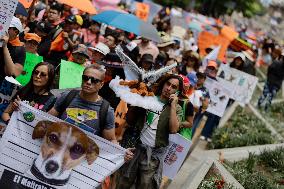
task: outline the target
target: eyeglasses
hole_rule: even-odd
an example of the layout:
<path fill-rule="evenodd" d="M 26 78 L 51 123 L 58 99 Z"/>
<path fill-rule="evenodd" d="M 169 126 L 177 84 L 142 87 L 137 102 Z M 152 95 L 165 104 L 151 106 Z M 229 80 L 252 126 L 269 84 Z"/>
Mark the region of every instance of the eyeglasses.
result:
<path fill-rule="evenodd" d="M 39 74 L 39 77 L 45 77 L 48 75 L 46 73 L 38 71 L 39 70 L 35 70 L 33 73 L 33 76 L 38 76 Z"/>
<path fill-rule="evenodd" d="M 96 84 L 100 82 L 102 82 L 102 81 L 93 77 L 91 77 L 86 75 L 82 75 L 82 79 L 85 83 L 86 82 L 90 80 L 91 80 L 92 85 L 93 84 Z"/>

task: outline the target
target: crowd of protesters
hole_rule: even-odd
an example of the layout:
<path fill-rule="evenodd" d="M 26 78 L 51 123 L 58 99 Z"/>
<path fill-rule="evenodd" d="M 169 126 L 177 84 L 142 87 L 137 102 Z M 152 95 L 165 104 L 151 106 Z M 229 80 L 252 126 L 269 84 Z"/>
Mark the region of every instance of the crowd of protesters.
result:
<path fill-rule="evenodd" d="M 29 101 L 30 105 L 36 108 L 49 113 L 115 143 L 120 144 L 127 149 L 125 156 L 127 162 L 119 172 L 119 181 L 114 184 L 118 188 L 129 188 L 134 185 L 138 188 L 157 188 L 161 185 L 162 158 L 169 141 L 169 134 L 180 132 L 184 137 L 191 139 L 199 125 L 203 116 L 207 116 L 207 120 L 201 134 L 201 138 L 210 142 L 213 130 L 219 125 L 220 117 L 206 111 L 210 101 L 210 94 L 204 84 L 206 78 L 216 79 L 219 66 L 222 62 L 218 60 L 208 60 L 206 69 L 200 69 L 204 56 L 200 56 L 197 42 L 192 31 L 188 29 L 184 39 L 171 38 L 171 29 L 170 14 L 168 8 L 162 9 L 153 21 L 161 37 L 161 43 L 156 43 L 143 37 L 102 24 L 92 20 L 91 16 L 66 5 L 60 4 L 55 1 L 38 2 L 28 18 L 16 12 L 6 35 L 1 37 L 3 45 L 0 49 L 0 83 L 7 76 L 17 77 L 22 73 L 27 52 L 42 56 L 44 60 L 34 68 L 30 82 L 18 91 L 2 115 L 2 119 L 5 123 L 9 122 L 12 112 L 16 110 L 20 100 Z M 124 79 L 123 64 L 115 51 L 116 45 L 121 45 L 125 52 L 138 66 L 147 71 L 155 70 L 165 66 L 177 63 L 177 66 L 160 79 L 154 93 L 165 106 L 162 112 L 153 112 L 137 107 L 128 107 L 124 125 L 116 125 L 114 112 L 121 101 L 110 88 L 108 83 L 117 76 Z M 281 87 L 284 76 L 283 49 L 277 42 L 268 38 L 264 38 L 256 43 L 257 47 L 250 51 L 254 54 L 238 53 L 231 62 L 225 62 L 231 67 L 250 74 L 255 75 L 255 66 L 268 66 L 267 78 L 262 95 L 257 103 L 260 108 L 263 104 L 267 112 L 272 100 Z M 64 92 L 57 100 L 50 90 L 58 88 L 60 63 L 62 59 L 86 66 L 82 76 L 81 91 Z M 73 111 L 77 108 L 89 115 L 93 112 L 100 112 L 94 117 L 79 116 L 79 111 L 75 116 Z M 117 137 L 115 131 L 119 127 L 126 127 L 124 135 Z M 214 49 L 209 46 L 206 50 L 207 54 Z"/>

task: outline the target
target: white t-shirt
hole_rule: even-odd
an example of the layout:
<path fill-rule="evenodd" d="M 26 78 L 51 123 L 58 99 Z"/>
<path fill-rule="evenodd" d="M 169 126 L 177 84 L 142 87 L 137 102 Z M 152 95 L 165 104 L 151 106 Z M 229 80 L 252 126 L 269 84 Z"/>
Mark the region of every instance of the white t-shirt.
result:
<path fill-rule="evenodd" d="M 156 135 L 157 127 L 159 119 L 161 112 L 155 112 L 148 110 L 147 113 L 147 120 L 144 125 L 144 127 L 142 130 L 141 134 L 140 139 L 142 143 L 151 147 L 155 147 Z"/>

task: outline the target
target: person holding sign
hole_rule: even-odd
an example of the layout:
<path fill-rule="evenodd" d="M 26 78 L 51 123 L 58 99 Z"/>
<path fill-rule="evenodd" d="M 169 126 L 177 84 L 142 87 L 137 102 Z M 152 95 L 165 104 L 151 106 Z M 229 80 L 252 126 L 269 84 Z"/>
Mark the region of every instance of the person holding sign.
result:
<path fill-rule="evenodd" d="M 136 141 L 134 158 L 128 163 L 123 166 L 121 170 L 121 174 L 116 188 L 123 189 L 129 189 L 134 184 L 136 189 L 157 189 L 160 187 L 162 176 L 163 162 L 163 158 L 169 144 L 169 135 L 178 132 L 182 114 L 182 109 L 178 103 L 178 93 L 183 91 L 183 81 L 180 76 L 171 74 L 166 76 L 160 80 L 156 93 L 157 97 L 164 105 L 162 112 L 156 112 L 136 107 L 130 107 L 127 113 L 127 123 L 129 128 L 137 128 L 139 131 Z"/>
<path fill-rule="evenodd" d="M 54 106 L 48 113 L 52 115 L 60 118 L 85 130 L 108 140 L 114 143 L 117 143 L 115 135 L 114 114 L 114 110 L 109 104 L 109 102 L 102 98 L 98 93 L 102 87 L 104 82 L 105 74 L 105 70 L 101 65 L 92 64 L 84 69 L 82 77 L 81 91 L 75 90 L 71 90 L 73 91 L 63 93 L 61 97 L 59 97 Z M 128 150 L 125 156 L 125 160 L 130 160 L 133 156 L 132 152 Z"/>
<path fill-rule="evenodd" d="M 22 24 L 20 20 L 18 18 L 14 17 L 13 18 L 10 24 L 7 35 L 3 36 L 0 40 L 4 43 L 3 44 L 2 48 L 0 48 L 0 83 L 4 78 L 6 76 L 16 76 L 20 75 L 23 70 L 23 65 L 25 61 L 26 55 L 24 44 L 19 40 L 19 35 L 23 30 Z"/>
<path fill-rule="evenodd" d="M 52 64 L 45 62 L 43 62 L 36 65 L 32 73 L 32 78 L 27 85 L 20 89 L 15 95 L 12 99 L 12 100 L 2 115 L 2 119 L 8 124 L 9 121 L 13 112 L 14 111 L 18 109 L 19 103 L 20 100 L 28 101 L 31 106 L 43 111 L 47 111 L 52 108 L 54 103 L 55 103 L 55 98 L 53 94 L 51 94 L 50 90 L 53 83 L 54 77 L 54 68 Z"/>

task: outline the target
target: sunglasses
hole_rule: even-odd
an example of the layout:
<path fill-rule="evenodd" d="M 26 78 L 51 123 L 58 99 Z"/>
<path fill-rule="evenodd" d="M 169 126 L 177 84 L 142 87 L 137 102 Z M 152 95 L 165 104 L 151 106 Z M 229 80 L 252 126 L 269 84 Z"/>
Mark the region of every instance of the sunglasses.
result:
<path fill-rule="evenodd" d="M 92 85 L 93 84 L 96 84 L 100 82 L 102 82 L 102 81 L 93 77 L 91 77 L 86 75 L 82 75 L 82 79 L 85 83 L 86 82 L 90 80 L 91 80 Z"/>
<path fill-rule="evenodd" d="M 39 74 L 39 77 L 45 77 L 48 75 L 46 73 L 38 71 L 39 70 L 35 70 L 33 73 L 33 76 L 38 76 Z"/>

